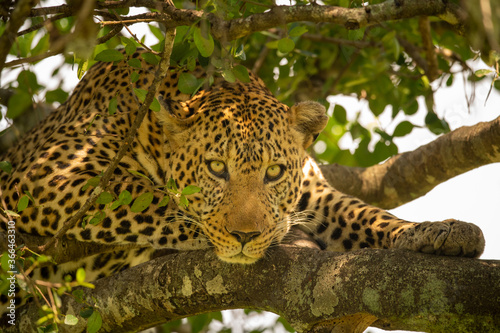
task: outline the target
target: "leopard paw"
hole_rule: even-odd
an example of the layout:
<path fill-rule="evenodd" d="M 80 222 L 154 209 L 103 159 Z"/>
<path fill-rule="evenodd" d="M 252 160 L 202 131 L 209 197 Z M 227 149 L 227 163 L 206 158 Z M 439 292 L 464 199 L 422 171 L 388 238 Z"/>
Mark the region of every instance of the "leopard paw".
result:
<path fill-rule="evenodd" d="M 480 228 L 473 224 L 450 219 L 440 222 L 423 222 L 406 229 L 398 236 L 394 242 L 394 247 L 406 249 L 419 252 L 451 256 L 478 257 L 482 254 L 485 244 L 484 237 Z"/>

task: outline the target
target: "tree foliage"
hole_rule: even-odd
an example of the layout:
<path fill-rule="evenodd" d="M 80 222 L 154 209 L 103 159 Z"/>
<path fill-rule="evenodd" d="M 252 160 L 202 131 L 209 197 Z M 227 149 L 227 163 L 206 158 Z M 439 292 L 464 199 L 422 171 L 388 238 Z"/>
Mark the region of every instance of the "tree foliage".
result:
<path fill-rule="evenodd" d="M 375 119 L 385 112 L 389 112 L 392 119 L 402 114 L 412 116 L 421 108 L 426 112 L 424 127 L 436 134 L 449 133 L 450 125 L 435 109 L 434 92 L 441 87 L 449 86 L 463 74 L 469 81 L 490 80 L 492 89 L 499 89 L 500 25 L 495 18 L 500 16 L 500 8 L 495 0 L 481 1 L 396 0 L 390 1 L 375 0 L 368 3 L 359 0 L 301 1 L 276 5 L 275 1 L 174 1 L 136 0 L 112 1 L 69 1 L 61 5 L 53 5 L 50 1 L 20 0 L 0 8 L 0 63 L 1 73 L 0 100 L 4 125 L 0 137 L 0 151 L 11 147 L 20 136 L 53 109 L 66 100 L 70 92 L 65 89 L 63 72 L 74 70 L 79 78 L 97 61 L 111 62 L 121 60 L 141 48 L 149 50 L 144 60 L 159 65 L 169 42 L 169 31 L 176 30 L 169 59 L 171 66 L 193 69 L 198 63 L 210 73 L 224 77 L 227 81 L 248 80 L 248 75 L 242 66 L 252 69 L 281 101 L 289 105 L 304 100 L 319 100 L 329 107 L 330 121 L 311 152 L 322 162 L 346 165 L 357 180 L 362 177 L 355 167 L 370 167 L 398 153 L 394 140 L 410 134 L 418 125 L 406 119 L 398 121 L 391 132 L 380 126 L 368 127 L 359 121 L 359 113 L 353 115 L 339 105 L 330 105 L 327 97 L 331 95 L 353 96 L 367 102 L 369 111 Z M 57 57 L 61 63 L 54 71 L 51 78 L 39 77 L 33 65 Z M 203 82 L 186 73 L 179 79 L 179 88 L 186 93 L 192 93 L 208 82 Z M 155 108 L 154 94 L 136 90 L 137 97 L 148 107 Z M 153 42 L 146 42 L 144 34 L 131 31 L 135 25 L 145 24 Z M 349 149 L 339 146 L 338 141 L 347 135 L 353 139 L 354 146 Z M 486 64 L 483 69 L 473 72 L 470 62 L 480 57 Z M 428 190 L 440 182 L 473 166 L 469 165 L 428 185 Z M 201 317 L 192 327 L 203 327 L 213 317 Z M 487 159 L 477 162 L 483 164 L 499 160 L 498 152 Z M 494 139 L 499 126 L 497 121 L 493 125 L 488 137 Z M 388 206 L 403 203 L 390 198 L 383 205 Z M 0 169 L 6 171 L 10 166 L 2 160 Z M 102 196 L 102 190 L 94 192 L 95 200 Z M 116 105 L 109 104 L 109 113 L 113 114 Z M 132 69 L 138 65 L 131 60 L 129 64 Z M 360 187 L 348 193 L 356 195 Z M 98 186 L 106 181 L 104 174 Z M 52 82 L 50 89 L 43 82 Z M 117 52 L 122 47 L 126 53 Z"/>

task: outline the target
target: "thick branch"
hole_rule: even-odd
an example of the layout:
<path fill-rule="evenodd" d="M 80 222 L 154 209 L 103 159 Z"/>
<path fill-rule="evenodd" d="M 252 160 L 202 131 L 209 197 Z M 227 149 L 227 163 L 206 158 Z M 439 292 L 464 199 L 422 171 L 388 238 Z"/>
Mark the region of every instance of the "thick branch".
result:
<path fill-rule="evenodd" d="M 491 163 L 500 162 L 500 117 L 492 121 L 480 123 L 473 126 L 460 128 L 438 138 L 432 142 L 413 151 L 394 156 L 384 163 L 366 168 L 351 168 L 335 164 L 321 166 L 322 171 L 330 184 L 341 191 L 358 197 L 365 201 L 383 208 L 393 208 L 423 195 L 442 182 L 475 168 Z"/>
<path fill-rule="evenodd" d="M 102 332 L 123 332 L 141 329 L 167 321 L 204 312 L 235 308 L 252 308 L 276 312 L 283 316 L 299 331 L 330 331 L 333 327 L 350 332 L 360 332 L 369 325 L 387 328 L 439 332 L 452 331 L 484 332 L 493 331 L 500 326 L 500 284 L 500 262 L 427 255 L 398 250 L 367 250 L 341 254 L 281 246 L 271 250 L 267 258 L 249 266 L 223 263 L 210 251 L 194 251 L 165 256 L 96 282 L 96 290 L 84 289 L 87 298 L 94 297 L 103 320 Z M 4 332 L 32 332 L 38 315 L 35 303 L 18 310 L 19 323 Z M 63 313 L 79 313 L 82 305 L 67 297 L 63 299 Z M 84 332 L 85 320 L 81 318 L 77 326 L 60 325 L 60 332 Z"/>
<path fill-rule="evenodd" d="M 226 39 L 230 40 L 242 37 L 256 31 L 266 30 L 273 27 L 287 23 L 302 21 L 307 21 L 316 23 L 327 22 L 343 25 L 348 29 L 357 29 L 368 26 L 377 25 L 383 22 L 408 18 L 419 16 L 437 16 L 454 25 L 463 24 L 465 15 L 463 11 L 456 5 L 438 0 L 428 0 L 424 1 L 416 0 L 407 0 L 405 1 L 387 1 L 379 4 L 371 5 L 360 8 L 347 8 L 332 6 L 278 6 L 274 7 L 268 12 L 257 14 L 241 19 L 236 19 L 229 22 Z"/>
<path fill-rule="evenodd" d="M 233 40 L 250 34 L 254 32 L 265 30 L 288 23 L 302 21 L 307 21 L 316 23 L 327 22 L 343 25 L 348 29 L 357 29 L 368 26 L 377 25 L 383 22 L 421 16 L 436 16 L 453 25 L 460 27 L 465 23 L 466 13 L 458 6 L 452 3 L 439 0 L 416 0 L 396 1 L 390 0 L 383 3 L 356 8 L 346 8 L 334 6 L 321 6 L 317 5 L 299 6 L 274 6 L 269 11 L 227 21 L 223 20 L 216 16 L 211 14 L 205 16 L 211 21 L 212 32 L 216 38 L 223 40 Z M 130 7 L 143 7 L 159 9 L 163 8 L 164 13 L 168 14 L 172 20 L 164 23 L 170 27 L 182 25 L 193 25 L 206 15 L 201 11 L 183 9 L 179 9 L 164 3 L 151 0 L 136 0 L 134 1 L 108 1 L 96 3 L 98 9 Z M 31 15 L 36 16 L 60 13 L 66 14 L 72 11 L 74 7 L 64 5 L 52 7 L 32 9 Z M 165 22 L 165 17 L 160 13 L 147 13 L 143 16 L 149 19 L 155 18 Z M 135 19 L 144 17 L 137 15 Z"/>

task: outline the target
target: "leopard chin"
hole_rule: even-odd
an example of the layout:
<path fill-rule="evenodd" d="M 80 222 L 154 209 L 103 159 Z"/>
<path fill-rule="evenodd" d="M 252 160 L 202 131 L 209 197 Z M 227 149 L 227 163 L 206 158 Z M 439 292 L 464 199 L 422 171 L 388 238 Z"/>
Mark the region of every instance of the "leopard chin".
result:
<path fill-rule="evenodd" d="M 218 256 L 221 260 L 228 263 L 241 264 L 252 264 L 256 262 L 261 258 L 259 257 L 251 257 L 246 255 L 242 252 L 232 256 Z"/>

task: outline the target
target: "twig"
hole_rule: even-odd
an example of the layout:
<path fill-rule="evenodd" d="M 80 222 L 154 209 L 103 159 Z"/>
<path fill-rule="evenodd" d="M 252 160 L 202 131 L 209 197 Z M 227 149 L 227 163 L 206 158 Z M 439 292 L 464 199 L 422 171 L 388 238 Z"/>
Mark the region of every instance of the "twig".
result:
<path fill-rule="evenodd" d="M 33 63 L 44 59 L 58 54 L 63 51 L 65 46 L 70 39 L 74 35 L 66 35 L 57 40 L 57 43 L 54 43 L 51 50 L 44 53 L 29 57 L 15 60 L 5 63 L 4 68 L 11 67 L 25 63 Z"/>
<path fill-rule="evenodd" d="M 407 54 L 411 57 L 416 64 L 418 66 L 424 70 L 424 72 L 427 72 L 427 68 L 428 66 L 426 61 L 420 56 L 420 52 L 421 50 L 413 44 L 409 42 L 405 39 L 398 35 L 396 35 L 396 37 L 399 43 L 404 49 Z"/>
<path fill-rule="evenodd" d="M 156 54 L 158 54 L 159 53 L 155 51 L 150 48 L 138 39 L 136 35 L 133 33 L 132 32 L 126 24 L 123 24 L 123 26 L 129 33 L 134 39 L 134 40 L 144 48 L 150 52 Z M 121 17 L 116 13 L 115 12 L 116 17 L 121 21 Z"/>
<path fill-rule="evenodd" d="M 327 43 L 338 44 L 355 47 L 360 49 L 368 47 L 372 47 L 382 44 L 380 43 L 361 41 L 349 40 L 338 38 L 319 35 L 317 34 L 305 33 L 300 37 L 307 39 L 318 42 Z"/>
<path fill-rule="evenodd" d="M 0 68 L 1 70 L 4 66 L 6 58 L 16 38 L 17 32 L 19 28 L 23 25 L 27 17 L 29 16 L 31 8 L 35 6 L 38 2 L 38 0 L 20 0 L 17 5 L 14 9 L 10 18 L 6 25 L 3 33 L 0 37 Z"/>
<path fill-rule="evenodd" d="M 48 248 L 56 243 L 57 240 L 63 236 L 66 232 L 77 224 L 83 217 L 89 208 L 94 205 L 96 200 L 106 187 L 113 174 L 113 172 L 124 155 L 125 155 L 135 138 L 136 133 L 149 109 L 150 104 L 152 103 L 156 93 L 168 70 L 172 50 L 175 37 L 175 29 L 167 29 L 165 36 L 165 49 L 161 54 L 161 59 L 155 74 L 154 80 L 149 88 L 144 102 L 138 110 L 137 115 L 124 140 L 122 145 L 115 156 L 110 165 L 103 174 L 99 183 L 85 203 L 78 211 L 78 212 L 65 222 L 62 228 L 45 244 L 39 247 L 39 251 L 43 252 Z"/>
<path fill-rule="evenodd" d="M 156 22 L 159 20 L 157 19 L 153 19 L 140 18 L 136 19 L 132 19 L 115 21 L 101 21 L 99 24 L 102 26 L 113 25 L 117 25 L 122 24 L 120 25 L 125 25 L 129 24 L 129 25 L 137 23 Z"/>
<path fill-rule="evenodd" d="M 97 39 L 96 43 L 97 45 L 100 44 L 104 43 L 112 38 L 121 32 L 122 28 L 123 27 L 118 25 L 116 26 L 104 36 L 101 37 Z"/>
<path fill-rule="evenodd" d="M 71 14 L 65 13 L 66 14 L 61 14 L 53 16 L 38 24 L 36 24 L 24 30 L 18 32 L 16 36 L 20 36 L 39 29 L 53 22 L 61 19 L 67 17 L 71 16 Z"/>
<path fill-rule="evenodd" d="M 489 0 L 480 0 L 479 2 L 482 16 L 483 20 L 483 24 L 486 37 L 490 45 L 490 47 L 500 53 L 500 46 L 498 41 L 495 35 L 495 30 L 493 21 L 492 16 L 492 10 L 491 5 Z"/>
<path fill-rule="evenodd" d="M 269 48 L 266 45 L 271 39 L 272 38 L 268 37 L 264 46 L 259 53 L 258 57 L 257 58 L 254 63 L 252 70 L 253 73 L 257 74 L 262 66 L 269 52 Z"/>
<path fill-rule="evenodd" d="M 427 76 L 431 82 L 439 77 L 439 73 L 436 52 L 434 51 L 435 47 L 432 41 L 431 33 L 431 29 L 430 25 L 429 18 L 424 16 L 419 16 L 419 28 L 421 36 L 426 59 L 427 67 L 425 72 Z"/>

